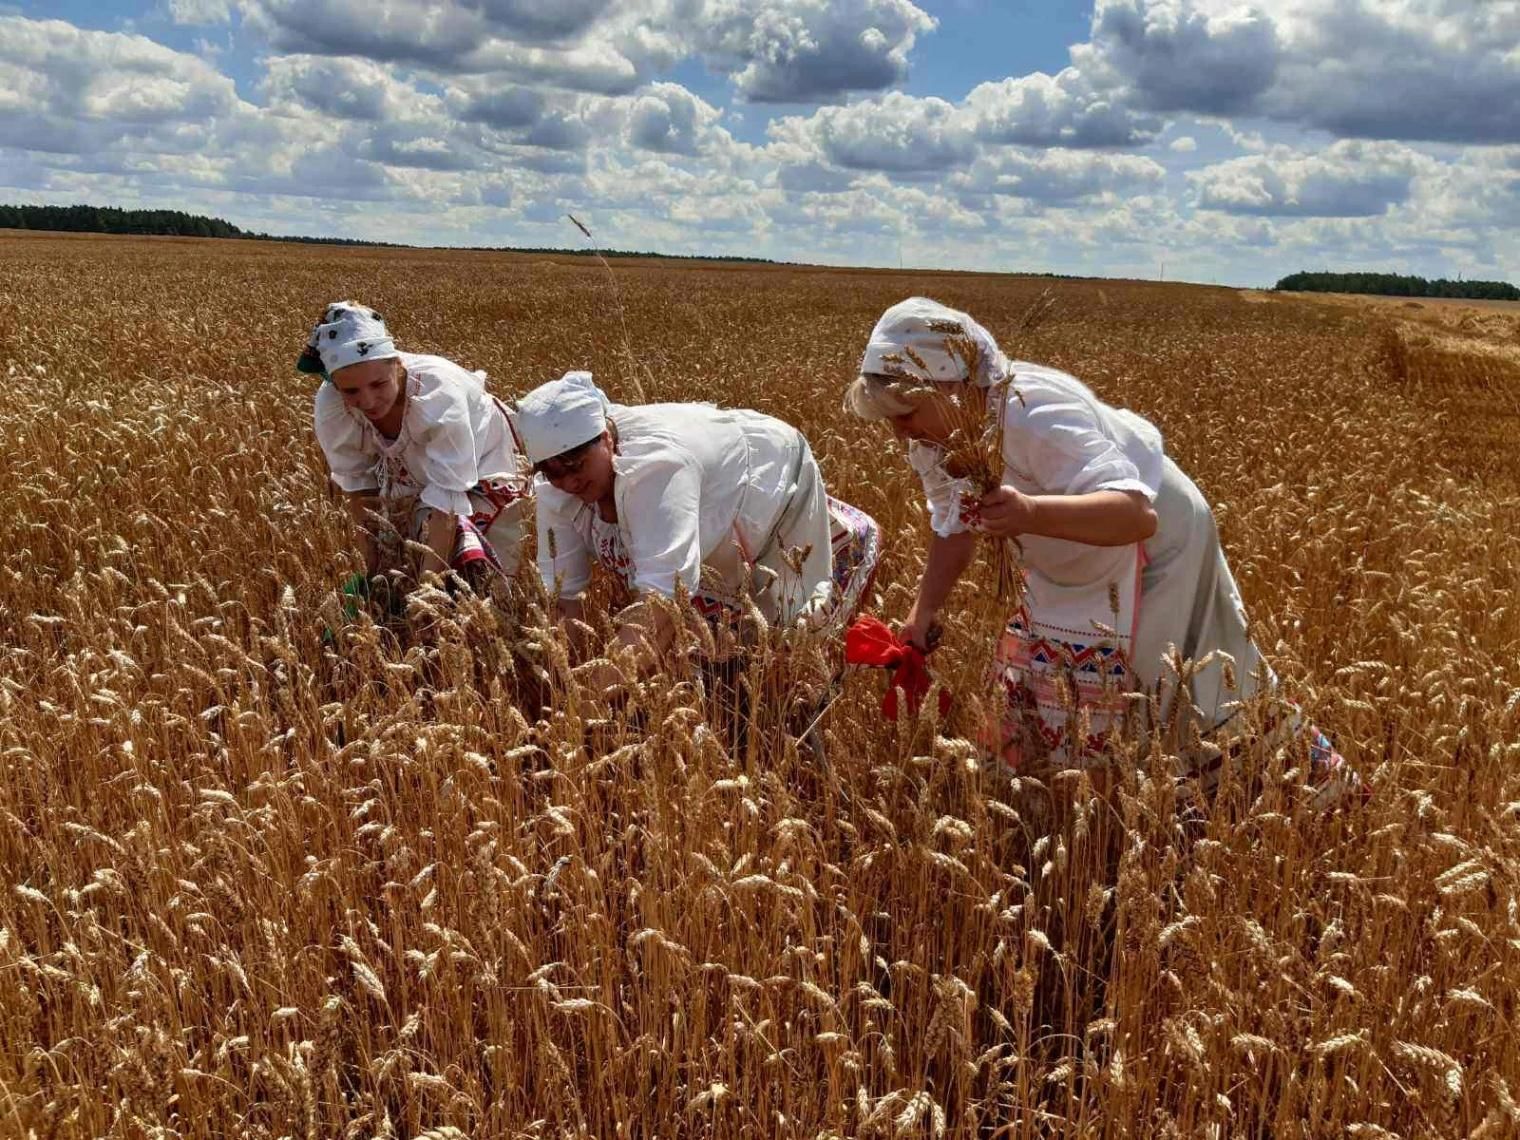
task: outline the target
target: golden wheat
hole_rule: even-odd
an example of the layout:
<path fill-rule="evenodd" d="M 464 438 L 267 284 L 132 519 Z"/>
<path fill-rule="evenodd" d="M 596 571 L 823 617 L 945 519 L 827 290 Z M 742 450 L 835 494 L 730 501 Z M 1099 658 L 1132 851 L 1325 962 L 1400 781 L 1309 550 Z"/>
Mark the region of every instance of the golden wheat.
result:
<path fill-rule="evenodd" d="M 645 1136 L 1502 1136 L 1520 1127 L 1514 994 L 1520 987 L 1520 534 L 1514 356 L 1473 353 L 1381 314 L 1173 285 L 1056 282 L 1048 320 L 1019 329 L 1044 286 L 1013 278 L 627 263 L 426 251 L 315 250 L 250 242 L 0 238 L 0 478 L 0 760 L 0 1134 L 22 1136 L 476 1137 Z M 923 516 L 907 464 L 839 411 L 839 395 L 879 310 L 914 291 L 977 314 L 1014 356 L 1057 364 L 1153 419 L 1212 501 L 1263 646 L 1290 690 L 1376 787 L 1364 811 L 1325 817 L 1310 809 L 1295 749 L 1249 751 L 1202 816 L 1160 765 L 1131 763 L 1105 792 L 1084 773 L 1008 775 L 976 752 L 978 618 L 967 594 L 934 665 L 960 698 L 951 718 L 881 723 L 878 676 L 852 676 L 821 718 L 826 764 L 797 743 L 789 698 L 816 709 L 831 665 L 774 630 L 734 683 L 752 697 L 748 732 L 724 724 L 708 678 L 678 661 L 654 683 L 628 678 L 613 695 L 583 692 L 531 589 L 505 603 L 422 591 L 399 626 L 344 620 L 334 591 L 357 557 L 310 434 L 310 385 L 291 368 L 311 313 L 338 295 L 380 306 L 405 346 L 485 368 L 505 397 L 577 365 L 633 381 L 621 323 L 604 320 L 612 272 L 649 399 L 712 399 L 781 414 L 807 432 L 832 488 L 881 520 L 890 542 L 872 608 L 900 616 L 924 550 Z"/>

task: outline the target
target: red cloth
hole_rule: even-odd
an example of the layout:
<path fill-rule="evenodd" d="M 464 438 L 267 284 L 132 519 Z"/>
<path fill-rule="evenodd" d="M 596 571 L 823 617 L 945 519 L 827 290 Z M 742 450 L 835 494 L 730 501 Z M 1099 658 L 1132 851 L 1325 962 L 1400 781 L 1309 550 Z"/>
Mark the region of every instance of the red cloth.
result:
<path fill-rule="evenodd" d="M 882 713 L 885 719 L 895 722 L 898 718 L 898 689 L 902 690 L 909 715 L 915 715 L 932 684 L 925 652 L 901 640 L 889 627 L 873 616 L 865 615 L 856 619 L 845 633 L 845 659 L 848 664 L 890 669 L 893 673 L 892 684 L 883 698 Z M 940 716 L 946 715 L 951 705 L 951 693 L 941 688 L 938 700 Z"/>

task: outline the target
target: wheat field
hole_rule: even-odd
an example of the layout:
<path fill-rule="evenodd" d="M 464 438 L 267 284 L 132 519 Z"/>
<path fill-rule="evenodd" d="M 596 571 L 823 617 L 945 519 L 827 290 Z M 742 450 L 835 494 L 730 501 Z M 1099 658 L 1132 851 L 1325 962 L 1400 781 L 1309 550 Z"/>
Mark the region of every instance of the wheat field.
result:
<path fill-rule="evenodd" d="M 0 1135 L 22 1137 L 1500 1137 L 1520 1135 L 1520 607 L 1520 320 L 1433 335 L 1395 312 L 1176 285 L 640 262 L 249 243 L 0 236 L 0 654 Z M 832 490 L 880 519 L 888 544 L 871 609 L 889 619 L 905 612 L 926 536 L 915 480 L 885 432 L 846 421 L 838 399 L 879 310 L 914 291 L 973 312 L 1015 357 L 1056 364 L 1152 419 L 1213 504 L 1257 634 L 1284 683 L 1375 789 L 1364 809 L 1327 815 L 1310 810 L 1292 749 L 1247 754 L 1205 819 L 1181 823 L 1179 788 L 1161 764 L 1132 764 L 1102 793 L 1083 775 L 1022 779 L 980 761 L 973 745 L 979 592 L 964 588 L 937 666 L 958 691 L 949 719 L 883 724 L 880 674 L 852 675 L 821 721 L 826 763 L 800 748 L 778 716 L 735 741 L 692 676 L 677 669 L 610 702 L 579 687 L 528 583 L 507 604 L 424 592 L 407 633 L 338 615 L 335 587 L 358 561 L 346 514 L 329 496 L 310 426 L 311 383 L 292 364 L 320 306 L 349 296 L 381 310 L 403 346 L 485 369 L 506 399 L 573 367 L 590 367 L 615 398 L 710 399 L 779 414 L 807 432 Z M 800 649 L 754 657 L 742 682 L 771 697 L 815 688 L 827 666 Z M 1047 287 L 1051 317 L 1014 343 L 1010 330 Z"/>

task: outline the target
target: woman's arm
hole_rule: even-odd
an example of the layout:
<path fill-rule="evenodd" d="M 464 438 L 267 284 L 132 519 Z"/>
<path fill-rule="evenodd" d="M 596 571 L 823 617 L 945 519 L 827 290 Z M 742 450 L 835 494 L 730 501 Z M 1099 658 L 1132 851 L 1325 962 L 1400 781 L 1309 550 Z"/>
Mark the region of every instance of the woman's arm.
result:
<path fill-rule="evenodd" d="M 379 572 L 379 547 L 375 538 L 376 522 L 372 516 L 380 507 L 375 454 L 353 415 L 345 408 L 341 394 L 331 384 L 324 382 L 319 388 L 314 401 L 314 423 L 315 433 L 329 469 L 331 485 L 342 495 L 345 506 L 359 534 L 366 575 L 371 577 Z"/>
<path fill-rule="evenodd" d="M 1001 537 L 1015 537 L 1023 534 L 1044 536 L 1098 546 L 1123 546 L 1145 541 L 1156 532 L 1157 516 L 1148 498 L 1138 491 L 1102 490 L 1082 494 L 1026 495 L 1010 486 L 1002 486 L 981 499 L 981 519 L 986 533 Z"/>
<path fill-rule="evenodd" d="M 379 549 L 373 531 L 374 523 L 370 516 L 379 507 L 378 489 L 342 492 L 346 508 L 359 534 L 366 576 L 373 577 L 379 570 Z"/>
<path fill-rule="evenodd" d="M 425 555 L 419 571 L 431 570 L 442 575 L 449 569 L 457 536 L 458 521 L 455 515 L 431 508 L 426 521 L 426 542 L 431 556 Z"/>
<path fill-rule="evenodd" d="M 900 637 L 922 650 L 930 649 L 930 631 L 957 581 L 969 565 L 974 555 L 977 536 L 974 532 L 964 531 L 946 537 L 935 534 L 931 539 L 927 561 L 919 582 L 917 597 L 900 631 Z"/>
<path fill-rule="evenodd" d="M 593 650 L 592 630 L 585 625 L 585 604 L 582 598 L 565 598 L 561 597 L 556 600 L 556 617 L 565 632 L 572 660 L 584 659 Z"/>
<path fill-rule="evenodd" d="M 1040 492 L 1028 495 L 1007 484 L 994 489 L 981 499 L 981 518 L 987 532 L 1000 537 L 1036 535 L 1098 546 L 1125 546 L 1144 541 L 1156 533 L 1157 519 L 1151 501 L 1156 490 L 1155 474 L 1144 478 L 1137 464 L 1142 458 L 1148 463 L 1161 457 L 1146 450 L 1143 440 L 1131 440 L 1137 455 L 1132 456 L 1108 431 L 1094 402 L 1078 396 L 1056 378 L 1035 379 L 1017 402 L 1010 398 L 1002 443 L 1004 463 Z"/>
<path fill-rule="evenodd" d="M 646 598 L 627 606 L 616 616 L 617 632 L 607 648 L 606 659 L 621 656 L 623 651 L 632 649 L 634 665 L 639 676 L 647 676 L 655 671 L 664 652 L 674 639 L 676 630 L 674 618 L 669 609 L 671 603 L 661 598 Z M 601 692 L 622 679 L 624 675 L 612 661 L 605 659 L 581 672 L 582 681 L 595 691 Z M 561 602 L 563 616 L 567 616 Z"/>
<path fill-rule="evenodd" d="M 459 516 L 469 516 L 474 508 L 468 492 L 480 482 L 477 442 L 469 404 L 469 390 L 474 378 L 452 363 L 446 368 L 418 365 L 418 391 L 407 399 L 406 416 L 422 452 L 412 466 L 413 476 L 421 486 L 419 501 L 430 510 L 422 533 L 431 555 L 424 555 L 417 570 L 444 573 L 450 566 L 456 542 Z"/>
<path fill-rule="evenodd" d="M 649 672 L 658 662 L 659 657 L 675 638 L 675 622 L 668 608 L 675 603 L 645 598 L 634 602 L 616 615 L 617 631 L 614 643 L 618 649 L 635 648 L 641 672 Z"/>

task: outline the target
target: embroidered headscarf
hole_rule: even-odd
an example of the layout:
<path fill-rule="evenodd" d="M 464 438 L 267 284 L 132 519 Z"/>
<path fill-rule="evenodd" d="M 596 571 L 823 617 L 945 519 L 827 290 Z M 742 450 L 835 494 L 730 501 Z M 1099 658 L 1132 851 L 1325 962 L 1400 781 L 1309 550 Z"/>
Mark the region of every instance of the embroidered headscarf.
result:
<path fill-rule="evenodd" d="M 605 430 L 609 403 L 589 372 L 574 371 L 534 389 L 518 401 L 512 418 L 529 462 L 535 465 L 594 440 Z"/>
<path fill-rule="evenodd" d="M 911 297 L 885 310 L 873 329 L 859 368 L 860 375 L 851 383 L 845 395 L 845 409 L 862 419 L 880 419 L 911 411 L 914 402 L 904 394 L 929 383 L 970 382 L 983 389 L 1000 382 L 1007 376 L 1008 361 L 989 332 L 967 314 L 923 297 Z"/>
<path fill-rule="evenodd" d="M 365 361 L 398 357 L 399 353 L 379 313 L 349 300 L 330 304 L 311 333 L 306 348 L 297 362 L 297 370 L 327 377 L 347 366 Z"/>

